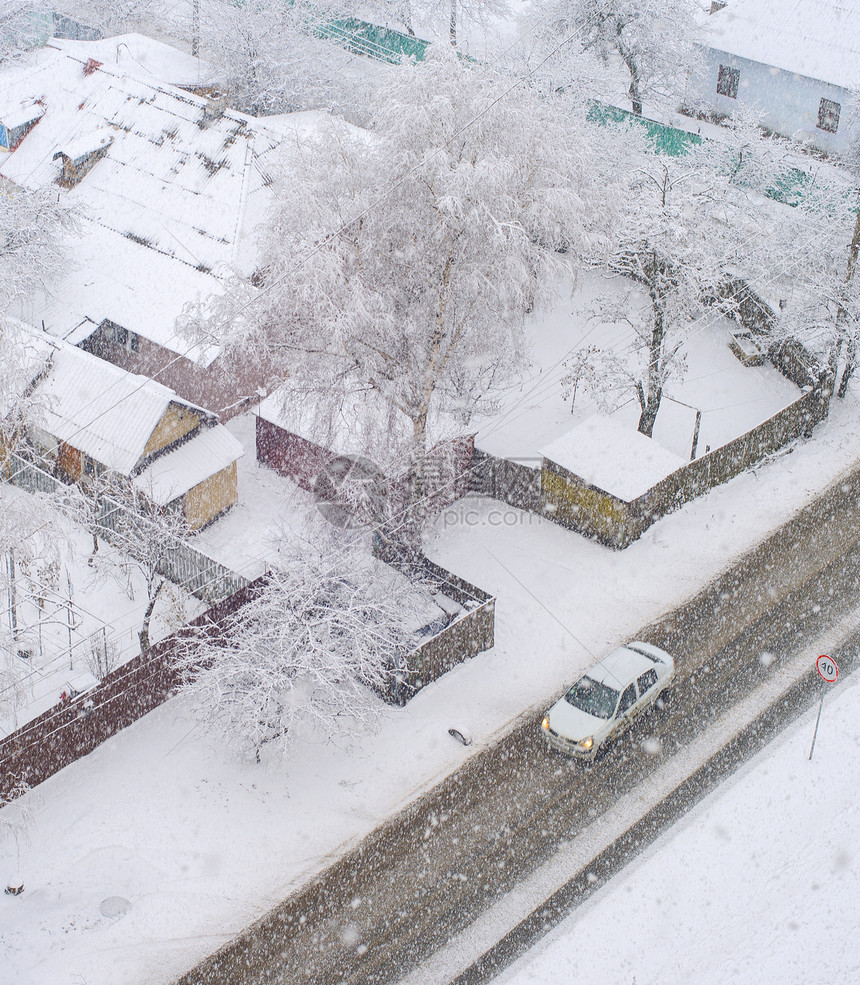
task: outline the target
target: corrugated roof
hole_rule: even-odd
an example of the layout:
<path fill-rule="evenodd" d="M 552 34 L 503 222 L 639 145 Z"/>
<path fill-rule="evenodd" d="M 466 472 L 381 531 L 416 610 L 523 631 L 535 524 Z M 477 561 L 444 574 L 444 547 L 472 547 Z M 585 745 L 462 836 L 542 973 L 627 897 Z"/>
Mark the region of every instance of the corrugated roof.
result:
<path fill-rule="evenodd" d="M 172 451 L 158 458 L 133 480 L 136 487 L 158 505 L 165 506 L 211 476 L 228 467 L 245 453 L 242 445 L 222 424 L 203 428 L 194 436 Z"/>
<path fill-rule="evenodd" d="M 853 88 L 860 84 L 860 0 L 729 0 L 728 5 L 710 16 L 706 22 L 709 32 L 707 42 L 713 48 L 754 61 L 846 88 Z"/>
<path fill-rule="evenodd" d="M 196 86 L 208 84 L 214 80 L 214 71 L 210 65 L 201 59 L 183 52 L 168 44 L 136 33 L 129 33 L 96 40 L 71 40 L 56 38 L 51 39 L 50 44 L 80 59 L 92 58 L 100 63 L 156 82 L 179 86 Z"/>
<path fill-rule="evenodd" d="M 106 65 L 85 76 L 86 57 L 51 48 L 32 53 L 24 62 L 0 69 L 4 105 L 13 113 L 39 98 L 46 109 L 41 121 L 11 154 L 0 157 L 0 176 L 31 189 L 51 185 L 62 172 L 55 154 L 90 142 L 94 132 L 113 136 L 109 150 L 77 185 L 63 193 L 69 202 L 81 203 L 86 220 L 80 235 L 74 237 L 74 254 L 79 261 L 53 293 L 61 335 L 85 316 L 99 323 L 105 316 L 166 348 L 185 355 L 188 344 L 176 337 L 174 322 L 186 302 L 220 291 L 223 277 L 237 269 L 250 274 L 255 262 L 254 228 L 264 210 L 256 203 L 268 201 L 266 179 L 271 166 L 260 163 L 275 154 L 284 140 L 284 125 L 266 123 L 228 109 L 211 121 L 204 121 L 207 99 Z M 206 366 L 218 352 L 211 349 L 191 352 L 188 357 Z M 254 206 L 248 214 L 248 195 L 254 195 Z"/>
<path fill-rule="evenodd" d="M 57 341 L 51 369 L 37 389 L 42 407 L 40 426 L 59 439 L 67 442 L 106 467 L 128 476 L 141 457 L 151 434 L 170 403 L 177 400 L 176 394 L 168 388 L 145 377 L 132 374 L 71 345 Z"/>
<path fill-rule="evenodd" d="M 45 108 L 37 103 L 31 102 L 30 104 L 16 109 L 12 109 L 7 112 L 0 114 L 0 122 L 10 130 L 14 129 L 20 125 L 39 119 L 45 113 Z"/>

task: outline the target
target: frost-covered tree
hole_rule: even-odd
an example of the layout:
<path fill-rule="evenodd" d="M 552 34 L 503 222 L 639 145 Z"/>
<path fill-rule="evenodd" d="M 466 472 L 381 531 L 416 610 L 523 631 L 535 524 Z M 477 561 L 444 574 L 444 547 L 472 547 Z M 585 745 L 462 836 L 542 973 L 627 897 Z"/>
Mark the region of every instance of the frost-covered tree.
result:
<path fill-rule="evenodd" d="M 27 51 L 44 43 L 51 32 L 52 17 L 50 4 L 38 0 L 30 3 L 19 0 L 0 0 L 0 63 L 16 57 Z"/>
<path fill-rule="evenodd" d="M 22 777 L 13 775 L 4 779 L 3 788 L 0 792 L 0 845 L 12 843 L 14 847 L 15 861 L 14 872 L 10 870 L 5 873 L 7 892 L 20 893 L 24 888 L 20 873 L 20 850 L 22 846 L 29 844 L 31 832 L 35 825 L 34 795 L 30 784 Z M 3 857 L 7 857 L 4 850 Z"/>
<path fill-rule="evenodd" d="M 336 15 L 333 4 L 303 2 L 286 3 L 281 0 L 246 0 L 242 4 L 219 0 L 207 3 L 200 21 L 200 55 L 211 64 L 231 106 L 256 116 L 343 105 L 351 106 L 361 94 L 368 99 L 369 83 L 353 78 L 346 79 L 338 66 L 343 63 L 342 51 L 330 41 L 314 35 L 314 23 Z"/>
<path fill-rule="evenodd" d="M 462 428 L 503 385 L 516 378 L 529 353 L 522 315 L 547 296 L 551 272 L 569 271 L 604 213 L 595 204 L 602 181 L 588 166 L 588 128 L 574 123 L 551 100 L 539 98 L 525 86 L 480 66 L 463 63 L 444 47 L 419 66 L 400 69 L 372 134 L 336 130 L 297 149 L 276 186 L 277 206 L 266 231 L 256 284 L 236 283 L 226 302 L 210 310 L 202 332 L 225 346 L 226 354 L 251 351 L 289 382 L 301 402 L 308 391 L 334 393 L 369 390 L 408 430 L 405 465 L 415 502 L 423 496 L 423 469 L 434 415 L 455 417 Z"/>
<path fill-rule="evenodd" d="M 829 212 L 846 214 L 831 190 L 819 198 L 808 175 L 805 180 L 779 142 L 762 137 L 755 128 L 742 123 L 721 142 L 708 141 L 678 156 L 656 153 L 644 130 L 637 123 L 610 129 L 600 152 L 612 158 L 604 167 L 621 208 L 603 260 L 608 271 L 622 275 L 636 290 L 599 297 L 591 315 L 604 323 L 627 322 L 633 330 L 630 345 L 609 351 L 594 349 L 586 354 L 591 373 L 586 373 L 578 360 L 566 385 L 579 378 L 604 398 L 619 394 L 636 397 L 640 407 L 639 431 L 651 436 L 666 385 L 684 373 L 684 343 L 708 303 L 736 315 L 740 301 L 737 284 L 755 285 L 766 295 L 783 282 L 822 300 L 833 290 L 831 253 L 835 243 L 847 243 Z M 775 188 L 803 187 L 800 203 L 793 207 L 773 200 Z M 829 241 L 828 251 L 809 251 L 810 243 Z"/>
<path fill-rule="evenodd" d="M 2 307 L 7 310 L 36 293 L 44 292 L 54 278 L 63 272 L 71 261 L 68 234 L 78 228 L 74 210 L 58 201 L 56 192 L 49 189 L 30 191 L 0 180 L 0 282 L 3 286 Z"/>
<path fill-rule="evenodd" d="M 300 736 L 329 739 L 353 734 L 358 726 L 368 726 L 379 714 L 379 700 L 370 690 L 385 687 L 409 639 L 404 623 L 408 618 L 405 581 L 353 543 L 335 543 L 322 532 L 304 545 L 280 548 L 276 563 L 253 599 L 238 609 L 215 635 L 204 629 L 188 646 L 180 661 L 188 675 L 184 690 L 192 699 L 196 715 L 211 730 L 241 748 L 255 752 L 258 761 L 262 747 L 270 743 L 283 752 Z"/>
<path fill-rule="evenodd" d="M 464 22 L 486 27 L 491 21 L 507 16 L 511 10 L 507 0 L 425 0 L 415 5 L 436 19 L 445 24 L 450 44 L 455 47 L 458 45 L 458 31 Z"/>
<path fill-rule="evenodd" d="M 98 522 L 103 534 L 122 555 L 119 559 L 114 552 L 100 552 L 96 560 L 96 572 L 103 577 L 125 577 L 128 582 L 128 567 L 142 576 L 146 593 L 146 603 L 138 635 L 141 653 L 145 655 L 150 648 L 150 625 L 158 601 L 169 594 L 170 584 L 166 574 L 187 537 L 188 528 L 181 509 L 161 508 L 154 505 L 152 498 L 133 488 L 127 488 L 124 496 L 102 496 L 98 512 L 101 518 Z"/>
<path fill-rule="evenodd" d="M 575 57 L 581 51 L 589 52 L 611 66 L 616 65 L 624 70 L 629 81 L 628 92 L 634 113 L 641 115 L 643 99 L 680 94 L 686 73 L 697 57 L 694 43 L 700 32 L 699 8 L 694 0 L 539 0 L 535 15 L 550 28 L 545 33 L 550 44 L 555 44 L 564 39 L 572 39 L 559 52 L 559 62 Z"/>

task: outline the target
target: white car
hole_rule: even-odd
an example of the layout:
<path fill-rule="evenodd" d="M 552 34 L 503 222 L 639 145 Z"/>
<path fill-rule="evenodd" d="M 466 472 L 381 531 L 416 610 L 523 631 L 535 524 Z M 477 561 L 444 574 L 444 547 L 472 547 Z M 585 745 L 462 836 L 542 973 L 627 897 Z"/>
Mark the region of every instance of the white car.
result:
<path fill-rule="evenodd" d="M 551 747 L 571 756 L 594 760 L 603 747 L 627 728 L 635 717 L 660 699 L 674 677 L 675 665 L 673 657 L 658 647 L 635 640 L 612 652 L 584 674 L 550 710 L 542 720 L 542 730 Z"/>

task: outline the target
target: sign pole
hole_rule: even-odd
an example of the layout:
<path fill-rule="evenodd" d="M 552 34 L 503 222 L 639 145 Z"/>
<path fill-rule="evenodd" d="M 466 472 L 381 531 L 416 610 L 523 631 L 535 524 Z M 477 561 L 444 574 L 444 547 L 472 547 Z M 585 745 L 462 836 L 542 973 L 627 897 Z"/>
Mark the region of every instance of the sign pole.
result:
<path fill-rule="evenodd" d="M 834 683 L 838 677 L 838 667 L 835 661 L 826 655 L 820 655 L 816 661 L 816 669 L 821 680 L 820 699 L 817 719 L 809 755 L 808 760 L 812 759 L 816 739 L 821 717 L 825 687 L 825 683 Z"/>
<path fill-rule="evenodd" d="M 824 689 L 824 682 L 822 679 L 820 689 L 820 698 L 818 714 L 808 760 L 811 761 L 813 755 L 815 743 L 820 722 L 823 705 Z"/>

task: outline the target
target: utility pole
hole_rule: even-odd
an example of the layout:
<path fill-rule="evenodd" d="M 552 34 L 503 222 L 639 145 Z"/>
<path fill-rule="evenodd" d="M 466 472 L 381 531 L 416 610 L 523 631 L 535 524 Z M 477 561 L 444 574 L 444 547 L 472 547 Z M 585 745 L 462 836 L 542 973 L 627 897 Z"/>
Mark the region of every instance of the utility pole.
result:
<path fill-rule="evenodd" d="M 192 56 L 198 57 L 199 53 L 200 17 L 200 0 L 193 0 L 192 9 L 192 29 L 191 52 Z"/>

